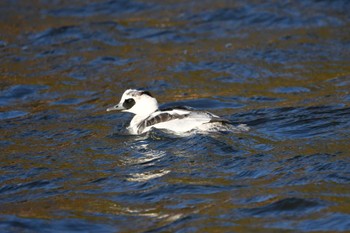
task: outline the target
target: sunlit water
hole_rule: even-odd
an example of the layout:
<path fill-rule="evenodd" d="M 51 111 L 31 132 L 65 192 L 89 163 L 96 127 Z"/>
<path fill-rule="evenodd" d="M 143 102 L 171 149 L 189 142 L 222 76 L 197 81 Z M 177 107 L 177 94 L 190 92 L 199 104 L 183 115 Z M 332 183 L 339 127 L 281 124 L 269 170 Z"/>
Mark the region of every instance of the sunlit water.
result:
<path fill-rule="evenodd" d="M 345 0 L 302 1 L 36 1 L 0 1 L 0 148 L 0 232 L 247 232 L 350 231 L 350 30 L 350 2 Z M 183 104 L 199 109 L 207 110 L 230 120 L 235 124 L 247 124 L 251 130 L 247 132 L 220 132 L 182 137 L 158 131 L 139 136 L 125 135 L 124 130 L 131 118 L 128 114 L 106 113 L 105 108 L 117 103 L 125 88 L 147 88 L 166 106 Z"/>

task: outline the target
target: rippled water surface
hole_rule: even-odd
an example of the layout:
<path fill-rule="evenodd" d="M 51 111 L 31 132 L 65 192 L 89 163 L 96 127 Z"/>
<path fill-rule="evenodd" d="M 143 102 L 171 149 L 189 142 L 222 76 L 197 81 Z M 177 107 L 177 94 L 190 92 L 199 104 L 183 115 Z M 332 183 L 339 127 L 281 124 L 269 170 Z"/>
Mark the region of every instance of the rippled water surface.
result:
<path fill-rule="evenodd" d="M 19 1 L 0 1 L 0 148 L 0 232 L 257 232 L 350 231 L 350 13 L 350 2 L 346 0 L 260 1 L 177 1 L 167 0 L 49 1 L 45 0 Z M 168 105 L 184 104 L 195 108 L 207 110 L 231 120 L 234 124 L 245 123 L 252 129 L 248 132 L 202 134 L 180 137 L 156 131 L 140 136 L 130 136 L 122 133 L 132 115 L 106 112 L 106 108 L 118 102 L 125 88 L 144 88 L 150 90 L 159 101 Z"/>

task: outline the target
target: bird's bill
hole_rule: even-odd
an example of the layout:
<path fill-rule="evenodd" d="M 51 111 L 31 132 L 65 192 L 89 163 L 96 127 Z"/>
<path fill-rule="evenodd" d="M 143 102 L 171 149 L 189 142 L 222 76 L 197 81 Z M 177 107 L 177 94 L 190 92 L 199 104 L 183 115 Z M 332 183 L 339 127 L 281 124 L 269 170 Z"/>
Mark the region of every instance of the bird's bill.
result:
<path fill-rule="evenodd" d="M 125 108 L 121 105 L 115 105 L 115 106 L 107 108 L 106 111 L 112 111 L 117 110 L 118 111 L 125 110 Z"/>

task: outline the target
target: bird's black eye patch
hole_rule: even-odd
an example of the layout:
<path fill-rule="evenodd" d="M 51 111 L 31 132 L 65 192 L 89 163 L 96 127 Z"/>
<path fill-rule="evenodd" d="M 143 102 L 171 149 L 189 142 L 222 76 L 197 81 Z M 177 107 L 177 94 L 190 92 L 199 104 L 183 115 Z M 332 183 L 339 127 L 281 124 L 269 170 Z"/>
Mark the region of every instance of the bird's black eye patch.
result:
<path fill-rule="evenodd" d="M 123 104 L 123 106 L 125 109 L 129 109 L 133 107 L 135 104 L 135 100 L 131 98 L 127 99 L 126 99 Z"/>
<path fill-rule="evenodd" d="M 142 90 L 141 95 L 144 94 L 149 95 L 147 96 L 153 97 L 151 93 L 148 91 L 143 91 Z"/>

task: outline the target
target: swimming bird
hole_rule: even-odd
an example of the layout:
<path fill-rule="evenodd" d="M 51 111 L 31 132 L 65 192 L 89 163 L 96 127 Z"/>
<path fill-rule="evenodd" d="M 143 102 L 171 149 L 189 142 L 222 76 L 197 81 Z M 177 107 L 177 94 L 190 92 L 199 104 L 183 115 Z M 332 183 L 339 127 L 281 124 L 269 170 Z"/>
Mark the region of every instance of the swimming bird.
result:
<path fill-rule="evenodd" d="M 113 107 L 107 108 L 107 111 L 115 111 L 113 110 L 132 113 L 135 115 L 127 128 L 130 134 L 138 135 L 149 131 L 153 128 L 164 130 L 169 130 L 179 134 L 188 132 L 192 130 L 208 131 L 219 126 L 222 126 L 231 122 L 209 112 L 203 111 L 198 111 L 188 107 L 179 107 L 160 109 L 157 101 L 150 92 L 142 90 L 128 89 L 123 94 L 119 103 Z"/>

